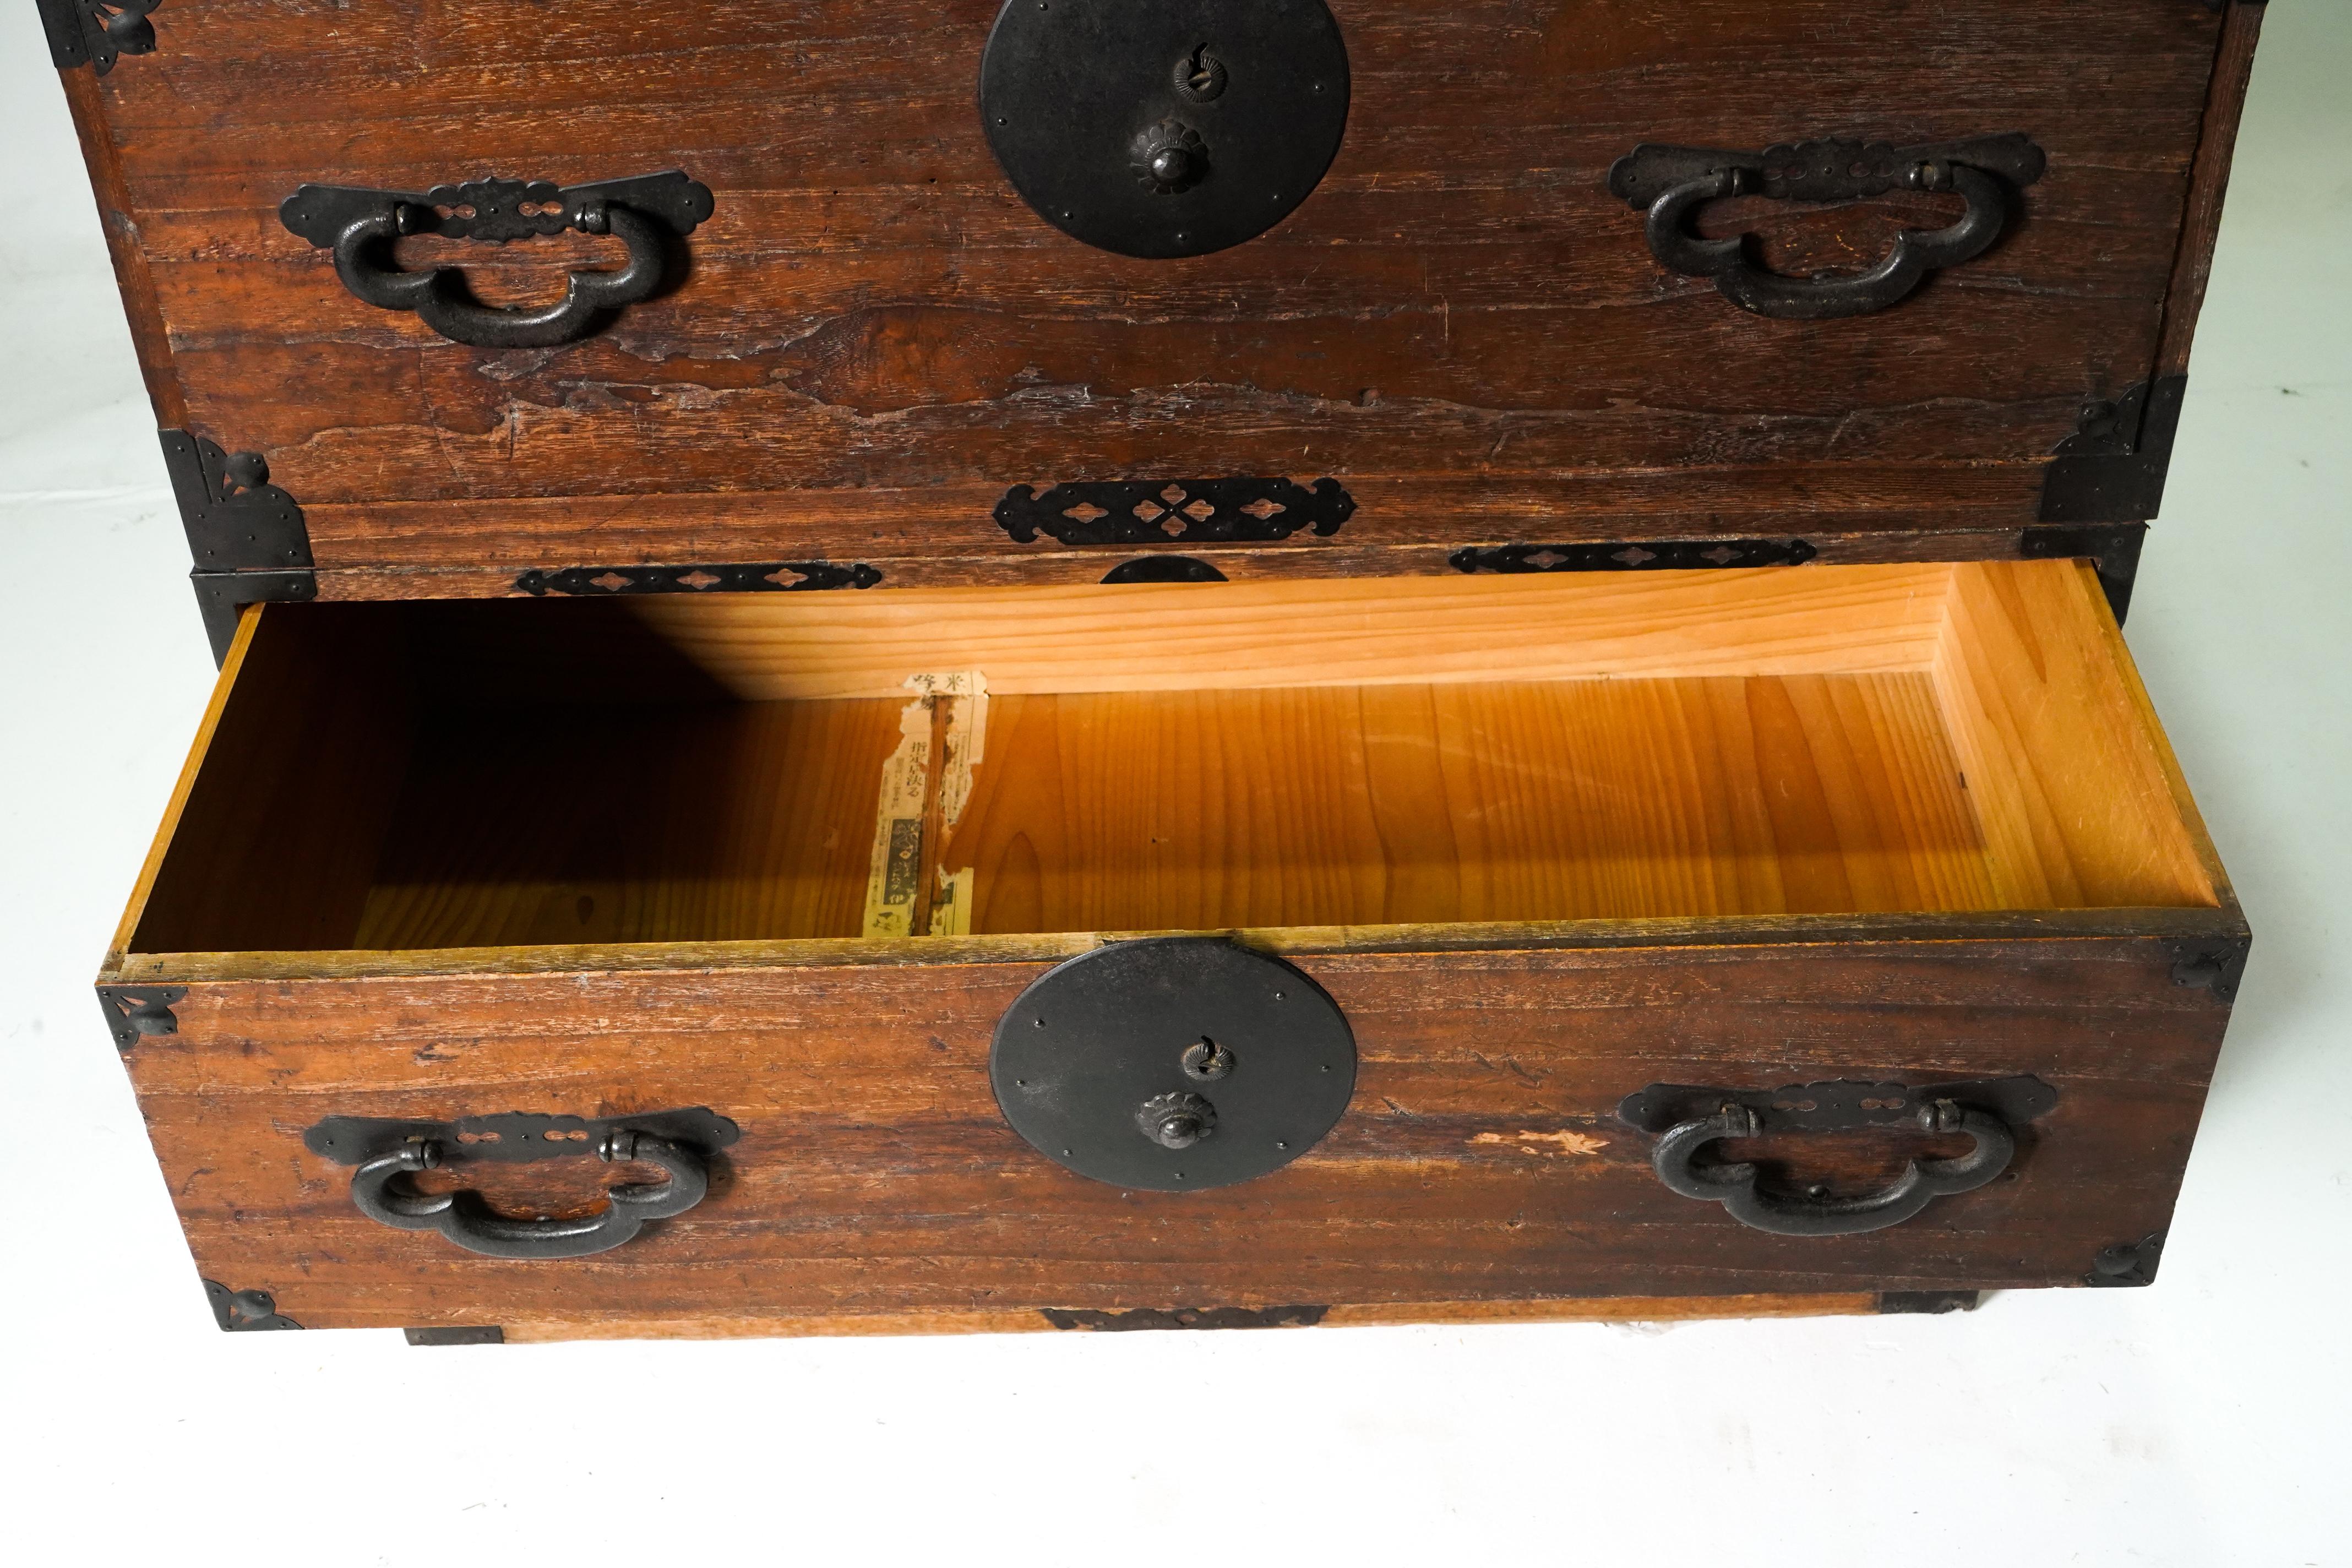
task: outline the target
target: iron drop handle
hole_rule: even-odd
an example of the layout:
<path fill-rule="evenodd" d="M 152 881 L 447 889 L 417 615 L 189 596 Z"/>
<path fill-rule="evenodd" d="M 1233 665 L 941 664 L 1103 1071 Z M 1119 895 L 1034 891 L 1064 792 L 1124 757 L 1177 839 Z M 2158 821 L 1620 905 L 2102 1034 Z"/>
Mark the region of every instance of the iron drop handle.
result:
<path fill-rule="evenodd" d="M 406 1178 L 413 1173 L 436 1167 L 442 1161 L 441 1144 L 429 1139 L 408 1143 L 394 1152 L 363 1163 L 353 1173 L 351 1187 L 353 1202 L 363 1214 L 384 1225 L 405 1230 L 435 1230 L 467 1251 L 502 1258 L 549 1259 L 587 1257 L 614 1248 L 634 1238 L 646 1221 L 673 1217 L 695 1206 L 708 1193 L 708 1167 L 701 1154 L 685 1144 L 625 1130 L 607 1134 L 598 1146 L 598 1156 L 607 1163 L 646 1162 L 662 1167 L 669 1176 L 664 1184 L 626 1184 L 608 1190 L 606 1208 L 593 1215 L 572 1219 L 522 1219 L 499 1215 L 470 1189 L 441 1194 L 420 1194 Z"/>
<path fill-rule="evenodd" d="M 1749 154 L 1644 144 L 1619 162 L 1610 173 L 1611 190 L 1645 212 L 1645 236 L 1654 258 L 1675 272 L 1714 279 L 1721 294 L 1746 310 L 1780 320 L 1822 320 L 1858 316 L 1887 309 L 1909 296 L 1933 272 L 1974 259 L 2000 238 L 2016 206 L 2014 189 L 2038 181 L 2047 163 L 2042 150 L 2021 135 L 1906 148 L 1849 141 L 1820 141 Z M 1966 204 L 1960 217 L 1940 229 L 1903 229 L 1885 258 L 1861 273 L 1799 278 L 1771 272 L 1752 261 L 1744 234 L 1713 240 L 1697 237 L 1688 226 L 1698 209 L 1709 201 L 1744 194 L 1820 201 L 1853 200 L 1899 189 L 1958 194 Z"/>
<path fill-rule="evenodd" d="M 1926 1132 L 1969 1134 L 1976 1146 L 1961 1157 L 1914 1159 L 1897 1179 L 1876 1194 L 1843 1199 L 1823 1194 L 1781 1195 L 1762 1191 L 1758 1166 L 1750 1163 L 1696 1163 L 1698 1152 L 1717 1140 L 1757 1136 L 1763 1127 L 1755 1110 L 1727 1103 L 1718 1114 L 1681 1121 L 1660 1136 L 1653 1151 L 1653 1166 L 1663 1184 L 1682 1196 L 1721 1203 L 1741 1224 L 1776 1235 L 1814 1237 L 1853 1235 L 1888 1227 L 1916 1216 L 1936 1198 L 1969 1191 L 1993 1181 L 2008 1167 L 2017 1146 L 2011 1128 L 1997 1116 L 1941 1099 L 1919 1109 L 1916 1121 Z"/>
<path fill-rule="evenodd" d="M 650 297 L 665 280 L 671 236 L 686 236 L 711 213 L 713 202 L 709 187 L 676 172 L 566 189 L 546 183 L 488 179 L 417 195 L 305 184 L 281 204 L 280 217 L 289 229 L 331 253 L 337 275 L 354 298 L 384 310 L 412 311 L 441 335 L 468 346 L 500 349 L 560 346 L 588 336 L 606 313 Z M 566 230 L 618 237 L 627 248 L 620 268 L 572 269 L 562 299 L 541 308 L 486 306 L 474 299 L 458 268 L 445 267 L 410 272 L 393 264 L 389 247 L 402 235 L 428 234 L 499 243 Z"/>
<path fill-rule="evenodd" d="M 336 271 L 349 290 L 362 301 L 391 310 L 412 310 L 441 335 L 469 346 L 503 348 L 556 346 L 584 336 L 595 313 L 646 299 L 659 283 L 663 269 L 660 237 L 651 222 L 625 206 L 604 205 L 583 212 L 579 227 L 591 234 L 611 232 L 627 244 L 627 262 L 618 270 L 572 270 L 561 301 L 537 310 L 484 306 L 472 300 L 457 270 L 440 267 L 425 272 L 405 272 L 381 265 L 382 247 L 400 235 L 417 231 L 414 207 L 403 205 L 394 212 L 359 218 L 341 230 L 332 249 Z"/>

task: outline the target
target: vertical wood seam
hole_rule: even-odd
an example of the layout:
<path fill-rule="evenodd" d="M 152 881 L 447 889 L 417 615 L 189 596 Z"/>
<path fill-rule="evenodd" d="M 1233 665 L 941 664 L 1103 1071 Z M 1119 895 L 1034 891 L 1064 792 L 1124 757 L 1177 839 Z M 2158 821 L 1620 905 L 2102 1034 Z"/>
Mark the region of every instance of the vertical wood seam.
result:
<path fill-rule="evenodd" d="M 2259 5 L 2231 5 L 2225 11 L 2217 40 L 2214 68 L 2182 204 L 2183 222 L 2173 270 L 2159 314 L 2158 350 L 2152 375 L 2158 378 L 2187 374 L 2194 331 L 2208 286 L 2235 145 L 2265 8 Z"/>

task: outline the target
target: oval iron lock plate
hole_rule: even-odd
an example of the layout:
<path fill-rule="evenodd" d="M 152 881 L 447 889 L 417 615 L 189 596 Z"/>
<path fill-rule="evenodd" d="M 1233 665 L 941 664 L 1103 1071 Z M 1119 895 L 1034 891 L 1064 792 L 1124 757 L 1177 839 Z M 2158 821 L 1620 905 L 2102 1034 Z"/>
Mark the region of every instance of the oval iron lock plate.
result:
<path fill-rule="evenodd" d="M 1083 1175 L 1124 1187 L 1172 1192 L 1209 1188 L 1245 1181 L 1284 1166 L 1322 1140 L 1344 1111 L 1353 1092 L 1357 1056 L 1351 1031 L 1337 1005 L 1296 966 L 1217 939 L 1176 937 L 1112 943 L 1066 962 L 1034 982 L 998 1023 L 991 1057 L 992 1082 L 998 1102 L 1013 1129 L 1048 1157 Z"/>
<path fill-rule="evenodd" d="M 1207 254 L 1252 239 L 1294 210 L 1322 178 L 1340 143 L 1350 94 L 1347 54 L 1336 22 L 1322 0 L 1008 0 L 991 34 L 981 66 L 980 106 L 989 143 L 1016 190 L 1047 222 L 1089 245 L 1135 258 L 1161 258 Z"/>

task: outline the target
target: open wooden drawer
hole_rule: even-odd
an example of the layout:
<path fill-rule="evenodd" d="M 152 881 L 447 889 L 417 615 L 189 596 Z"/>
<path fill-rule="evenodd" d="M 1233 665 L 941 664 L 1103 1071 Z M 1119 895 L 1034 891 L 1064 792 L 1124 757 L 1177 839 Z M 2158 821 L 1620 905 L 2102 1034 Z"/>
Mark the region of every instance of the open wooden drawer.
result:
<path fill-rule="evenodd" d="M 100 987 L 223 1325 L 403 1326 L 541 1335 L 1328 1321 L 1485 1313 L 1817 1310 L 2002 1286 L 2146 1282 L 2168 1219 L 2248 936 L 2090 569 L 2052 562 L 1241 584 L 268 605 L 249 611 Z M 1209 1190 L 1092 1179 L 1043 1147 L 991 1047 L 1001 1019 L 1055 965 L 1141 933 L 1191 933 L 1159 949 L 1298 986 L 1354 1090 L 1272 1170 Z M 1239 1096 L 1291 1026 L 1229 1001 L 1212 1031 L 1169 987 L 1123 994 L 1068 1050 L 1157 1062 L 1170 1092 Z M 1248 1104 L 1193 1144 L 1206 1159 L 1255 1135 Z M 1181 1054 L 1230 1044 L 1238 1070 L 1188 1082 Z M 1121 1114 L 1103 1138 L 1160 1158 L 1152 1124 Z"/>

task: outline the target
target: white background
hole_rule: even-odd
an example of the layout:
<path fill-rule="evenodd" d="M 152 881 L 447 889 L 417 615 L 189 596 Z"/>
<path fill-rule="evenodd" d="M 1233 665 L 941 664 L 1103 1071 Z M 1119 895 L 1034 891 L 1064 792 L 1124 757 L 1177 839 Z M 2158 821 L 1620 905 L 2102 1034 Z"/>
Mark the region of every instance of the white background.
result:
<path fill-rule="evenodd" d="M 2352 5 L 2277 0 L 2263 40 L 2167 501 L 2140 574 L 2128 635 L 2258 936 L 2156 1289 L 2003 1294 L 1971 1316 L 1619 1327 L 1579 1325 L 409 1349 L 394 1331 L 225 1335 L 215 1329 L 89 985 L 214 677 L 184 574 L 187 560 L 78 150 L 30 3 L 0 4 L 0 1557 L 25 1563 L 407 1564 L 458 1561 L 992 1564 L 1711 1561 L 1733 1564 L 2352 1564 L 2344 1306 L 2352 1300 L 2352 995 L 2338 947 L 2352 891 L 2347 706 L 2352 677 Z"/>

